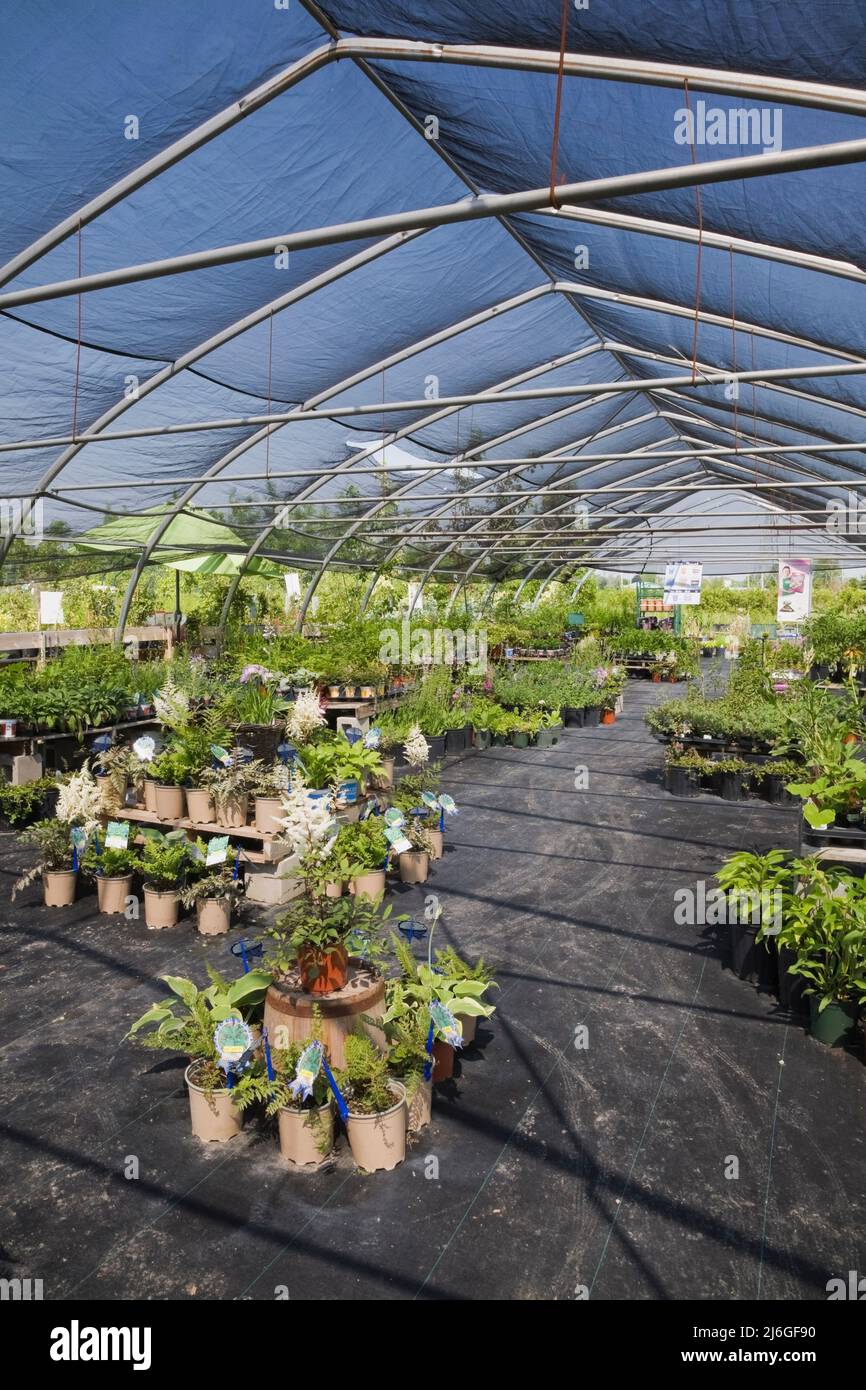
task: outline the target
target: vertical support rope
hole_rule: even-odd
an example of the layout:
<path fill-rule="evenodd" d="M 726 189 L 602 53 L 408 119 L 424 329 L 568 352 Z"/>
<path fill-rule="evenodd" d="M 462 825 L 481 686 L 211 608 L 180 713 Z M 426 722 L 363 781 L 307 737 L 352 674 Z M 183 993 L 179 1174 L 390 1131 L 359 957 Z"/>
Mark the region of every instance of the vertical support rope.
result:
<path fill-rule="evenodd" d="M 697 246 L 696 271 L 695 312 L 692 352 L 692 383 L 696 383 L 697 369 L 696 371 L 701 296 L 702 253 L 703 247 L 703 225 L 701 191 L 700 185 L 696 184 L 695 189 L 698 239 Z M 690 132 L 690 149 L 693 164 L 698 163 L 695 139 L 695 130 L 690 103 L 688 79 L 684 79 L 684 94 Z"/>
<path fill-rule="evenodd" d="M 556 186 L 558 174 L 558 154 L 564 72 L 564 59 L 566 50 L 569 12 L 569 0 L 562 0 L 561 10 L 560 43 L 551 152 L 550 173 L 550 205 L 558 210 L 561 206 L 556 193 Z"/>

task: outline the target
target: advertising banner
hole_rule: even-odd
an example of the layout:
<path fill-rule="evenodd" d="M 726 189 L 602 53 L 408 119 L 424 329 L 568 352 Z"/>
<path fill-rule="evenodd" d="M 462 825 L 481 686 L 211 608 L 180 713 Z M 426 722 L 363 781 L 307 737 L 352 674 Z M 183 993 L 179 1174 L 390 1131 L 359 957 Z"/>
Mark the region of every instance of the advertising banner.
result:
<path fill-rule="evenodd" d="M 664 579 L 664 598 L 667 605 L 675 606 L 698 605 L 700 601 L 700 596 L 702 577 L 702 563 L 692 562 L 672 562 L 667 564 Z"/>
<path fill-rule="evenodd" d="M 777 606 L 777 621 L 788 623 L 804 622 L 810 616 L 811 606 L 812 568 L 811 560 L 798 558 L 778 561 Z"/>

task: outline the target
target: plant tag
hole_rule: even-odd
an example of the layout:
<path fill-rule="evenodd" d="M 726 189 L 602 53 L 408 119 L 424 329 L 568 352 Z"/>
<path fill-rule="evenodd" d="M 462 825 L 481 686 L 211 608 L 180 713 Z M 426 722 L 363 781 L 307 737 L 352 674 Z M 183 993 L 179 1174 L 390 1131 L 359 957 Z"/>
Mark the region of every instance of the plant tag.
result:
<path fill-rule="evenodd" d="M 402 826 L 405 822 L 403 814 L 397 807 L 389 807 L 384 814 L 384 819 L 386 826 L 393 827 L 397 827 Z"/>
<path fill-rule="evenodd" d="M 88 837 L 87 832 L 84 827 L 76 826 L 71 827 L 71 841 L 73 848 L 80 853 L 86 848 Z"/>
<path fill-rule="evenodd" d="M 218 865 L 224 863 L 227 857 L 229 849 L 229 838 L 227 835 L 222 837 L 216 837 L 210 840 L 207 847 L 206 861 L 206 866 Z"/>
<path fill-rule="evenodd" d="M 303 1051 L 298 1061 L 294 1080 L 289 1085 L 289 1090 L 296 1101 L 304 1101 L 311 1096 L 313 1086 L 321 1070 L 323 1053 L 322 1044 L 315 1040 Z"/>
<path fill-rule="evenodd" d="M 220 746 L 216 745 L 211 745 L 210 751 L 215 759 L 224 766 L 229 766 L 231 763 L 231 754 L 226 750 Z"/>
<path fill-rule="evenodd" d="M 369 749 L 378 749 L 381 742 L 381 731 L 377 726 L 372 726 L 364 737 L 364 745 Z"/>
<path fill-rule="evenodd" d="M 254 1042 L 251 1030 L 241 1018 L 229 1017 L 216 1025 L 214 1032 L 214 1042 L 218 1055 L 218 1067 L 227 1072 L 237 1068 L 247 1051 L 253 1048 Z"/>
<path fill-rule="evenodd" d="M 154 738 L 148 735 L 144 735 L 135 741 L 133 745 L 133 752 L 140 761 L 145 763 L 153 760 L 156 746 Z"/>
<path fill-rule="evenodd" d="M 130 826 L 129 822 L 108 821 L 105 838 L 105 849 L 127 850 L 129 840 Z"/>
<path fill-rule="evenodd" d="M 392 842 L 392 847 L 395 853 L 400 854 L 411 851 L 412 847 L 411 841 L 400 833 Z"/>
<path fill-rule="evenodd" d="M 449 815 L 458 813 L 458 809 L 453 799 L 450 795 L 444 793 L 439 795 L 438 802 L 439 806 Z"/>
<path fill-rule="evenodd" d="M 436 810 L 440 809 L 440 802 L 434 794 L 428 791 L 421 792 L 421 800 L 425 806 L 432 810 Z"/>
<path fill-rule="evenodd" d="M 442 1040 L 457 1048 L 463 1047 L 462 1027 L 451 1011 L 438 1001 L 433 1001 L 429 1006 L 429 1011 L 436 1032 Z"/>

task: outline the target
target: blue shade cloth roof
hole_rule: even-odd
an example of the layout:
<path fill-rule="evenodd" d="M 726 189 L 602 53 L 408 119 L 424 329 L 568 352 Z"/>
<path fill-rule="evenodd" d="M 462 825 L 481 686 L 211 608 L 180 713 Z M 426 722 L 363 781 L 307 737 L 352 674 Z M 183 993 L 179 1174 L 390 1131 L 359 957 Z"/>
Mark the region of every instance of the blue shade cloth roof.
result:
<path fill-rule="evenodd" d="M 415 574 L 490 576 L 573 567 L 645 565 L 679 545 L 684 559 L 696 533 L 680 519 L 695 513 L 722 567 L 767 559 L 761 532 L 734 517 L 746 487 L 759 520 L 772 505 L 773 552 L 826 554 L 820 509 L 865 479 L 866 373 L 701 388 L 652 386 L 619 395 L 610 386 L 697 371 L 774 371 L 861 363 L 866 299 L 866 174 L 861 163 L 660 192 L 329 245 L 0 310 L 0 426 L 2 493 L 45 497 L 45 520 L 64 519 L 76 534 L 135 512 L 150 512 L 166 527 L 189 507 L 227 508 L 239 547 L 233 569 L 279 560 L 307 567 L 400 565 Z M 80 0 L 62 8 L 8 3 L 0 68 L 0 293 L 244 241 L 549 183 L 561 12 L 560 0 L 336 0 L 279 7 L 270 0 Z M 736 112 L 756 109 L 774 149 L 866 139 L 866 13 L 860 0 L 594 0 L 585 11 L 569 7 L 567 53 L 603 64 L 603 73 L 565 76 L 556 171 L 569 182 L 676 166 L 692 157 L 675 136 L 684 106 L 711 108 L 740 135 L 733 145 L 697 144 L 697 163 L 756 153 Z M 592 389 L 554 397 L 440 406 L 449 395 L 561 386 Z M 305 407 L 347 412 L 272 426 L 246 420 Z M 590 504 L 589 528 L 569 534 L 562 512 L 580 496 Z M 862 537 L 832 543 L 846 565 L 862 564 Z M 360 416 L 350 409 L 393 401 L 423 404 Z M 230 422 L 206 431 L 154 434 L 194 421 Z M 138 430 L 152 433 L 94 443 L 79 436 Z M 636 539 L 636 517 L 660 543 Z M 811 517 L 815 532 L 784 529 Z"/>

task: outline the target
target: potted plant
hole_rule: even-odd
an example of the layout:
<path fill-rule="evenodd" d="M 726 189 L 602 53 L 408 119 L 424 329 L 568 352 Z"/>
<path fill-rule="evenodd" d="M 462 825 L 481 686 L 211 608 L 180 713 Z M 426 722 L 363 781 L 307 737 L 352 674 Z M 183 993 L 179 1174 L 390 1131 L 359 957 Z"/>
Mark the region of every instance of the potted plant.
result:
<path fill-rule="evenodd" d="M 230 929 L 233 910 L 243 896 L 244 886 L 241 880 L 235 877 L 232 865 L 213 866 L 201 876 L 187 882 L 180 891 L 180 900 L 187 910 L 196 909 L 197 929 L 200 934 L 209 936 L 226 934 Z"/>
<path fill-rule="evenodd" d="M 407 1123 L 406 1092 L 404 1086 L 390 1075 L 387 1060 L 367 1035 L 351 1034 L 345 1040 L 345 1066 L 338 1073 L 338 1083 L 348 1107 L 347 1131 L 353 1158 L 358 1168 L 368 1172 L 394 1169 L 405 1158 Z"/>
<path fill-rule="evenodd" d="M 363 895 L 371 899 L 380 900 L 385 893 L 385 870 L 389 849 L 382 818 L 378 816 L 370 816 L 366 819 L 350 823 L 341 827 L 337 836 L 336 851 L 348 861 L 344 873 L 351 894 Z"/>
<path fill-rule="evenodd" d="M 211 985 L 201 990 L 188 978 L 161 976 L 176 998 L 153 1004 L 133 1025 L 126 1036 L 142 1047 L 183 1053 L 190 1059 L 185 1074 L 189 1097 L 192 1134 L 201 1140 L 225 1142 L 241 1131 L 242 1114 L 227 1083 L 227 1073 L 221 1069 L 214 1034 L 217 1025 L 230 1018 L 237 1018 L 251 1026 L 260 1027 L 265 995 L 273 977 L 262 969 L 251 970 L 229 983 L 208 967 Z"/>
<path fill-rule="evenodd" d="M 713 772 L 716 785 L 723 800 L 730 801 L 739 801 L 743 799 L 743 790 L 744 776 L 749 770 L 749 766 L 743 759 L 735 757 L 716 759 L 713 766 Z"/>
<path fill-rule="evenodd" d="M 401 972 L 401 978 L 389 982 L 386 996 L 388 1005 L 382 1019 L 383 1025 L 402 1018 L 419 1008 L 428 1019 L 434 1018 L 430 1007 L 439 1006 L 454 1018 L 454 1035 L 446 1035 L 439 1025 L 435 1025 L 432 1049 L 434 1060 L 433 1083 L 448 1079 L 453 1073 L 455 1046 L 463 1044 L 461 1018 L 487 1017 L 494 1012 L 494 1006 L 482 1003 L 481 997 L 493 982 L 485 977 L 481 979 L 444 973 L 430 963 L 418 963 L 407 946 L 392 933 L 392 944 Z M 461 973 L 466 966 L 460 962 Z"/>
<path fill-rule="evenodd" d="M 237 739 L 251 749 L 256 759 L 268 762 L 275 758 L 282 728 L 282 718 L 289 709 L 290 703 L 280 692 L 278 675 L 257 663 L 250 663 L 241 670 L 238 685 L 232 689 L 224 699 L 220 707 L 221 716 L 233 725 Z"/>
<path fill-rule="evenodd" d="M 317 1050 L 322 1047 L 315 1005 L 312 1034 L 303 1040 L 293 1041 L 287 1048 L 274 1051 L 272 1059 L 274 1075 L 271 1079 L 259 1068 L 249 1070 L 240 1077 L 233 1093 L 235 1103 L 242 1112 L 255 1103 L 263 1104 L 267 1116 L 277 1117 L 280 1153 L 287 1162 L 296 1167 L 319 1166 L 328 1158 L 334 1146 L 334 1116 L 330 1089 Z"/>
<path fill-rule="evenodd" d="M 428 1051 L 430 1020 L 428 1010 L 415 1003 L 402 1012 L 399 1017 L 392 1017 L 387 1022 L 364 1015 L 364 1021 L 380 1031 L 386 1039 L 388 1070 L 405 1088 L 409 1132 L 418 1133 L 429 1124 L 432 1116 L 433 1073 L 434 1059 L 432 1050 Z M 388 1000 L 388 986 L 386 986 L 386 1004 Z"/>
<path fill-rule="evenodd" d="M 262 767 L 260 775 L 252 787 L 252 793 L 254 797 L 254 823 L 257 831 L 264 836 L 278 835 L 282 827 L 283 799 L 289 788 L 290 782 L 290 774 L 287 764 L 276 763 L 271 767 Z"/>
<path fill-rule="evenodd" d="M 732 965 L 740 979 L 752 981 L 761 987 L 772 988 L 776 985 L 776 962 L 774 943 L 784 912 L 785 896 L 791 883 L 791 872 L 787 854 L 779 849 L 762 854 L 743 852 L 730 856 L 716 875 L 719 886 L 728 896 L 727 918 Z"/>
<path fill-rule="evenodd" d="M 849 876 L 836 875 L 834 892 L 811 896 L 808 914 L 792 905 L 792 915 L 800 929 L 797 935 L 785 938 L 785 944 L 792 946 L 796 959 L 788 967 L 790 974 L 803 978 L 810 1009 L 810 1033 L 819 1041 L 830 1046 L 843 1045 L 850 1037 L 860 1011 L 866 999 L 866 895 L 861 880 Z"/>
<path fill-rule="evenodd" d="M 191 859 L 189 842 L 181 830 L 164 834 L 147 827 L 143 832 L 145 838 L 141 858 L 141 871 L 144 882 L 145 923 L 149 929 L 162 929 L 176 925 L 179 917 L 180 894 Z"/>
<path fill-rule="evenodd" d="M 39 856 L 37 864 L 19 878 L 12 887 L 12 900 L 38 878 L 42 878 L 45 906 L 56 907 L 71 905 L 75 901 L 77 872 L 73 867 L 73 854 L 70 825 L 64 821 L 55 819 L 35 822 L 17 837 L 19 843 L 28 848 L 35 849 Z"/>
<path fill-rule="evenodd" d="M 99 911 L 104 914 L 117 915 L 124 913 L 127 898 L 131 895 L 134 875 L 140 869 L 140 861 L 136 852 L 128 849 L 105 848 L 99 853 L 94 845 L 90 845 L 83 857 L 81 867 L 85 876 L 96 881 Z"/>
<path fill-rule="evenodd" d="M 183 783 L 187 773 L 187 764 L 182 755 L 175 749 L 168 747 L 154 759 L 151 768 L 151 776 L 155 783 L 155 808 L 157 817 L 164 821 L 176 821 L 183 818 L 185 811 L 185 794 Z"/>
<path fill-rule="evenodd" d="M 410 816 L 402 831 L 412 847 L 398 854 L 398 864 L 401 881 L 408 884 L 424 883 L 429 875 L 429 862 L 435 851 L 427 828 L 420 819 Z"/>
<path fill-rule="evenodd" d="M 224 760 L 202 774 L 202 779 L 213 795 L 217 824 L 224 828 L 240 828 L 246 825 L 249 814 L 250 792 L 260 783 L 263 771 L 262 763 L 256 759 L 244 761 L 237 749 L 233 754 L 227 754 Z"/>
<path fill-rule="evenodd" d="M 494 979 L 486 962 L 480 956 L 473 966 L 461 958 L 451 945 L 435 953 L 435 966 L 438 971 L 456 984 L 471 982 L 478 987 L 468 996 L 479 1001 L 490 988 L 500 988 Z M 478 1016 L 489 1017 L 494 1010 L 492 1006 L 486 1015 L 468 1013 L 458 1004 L 455 1008 L 455 1017 L 460 1021 L 464 1045 L 471 1044 L 475 1040 Z"/>

